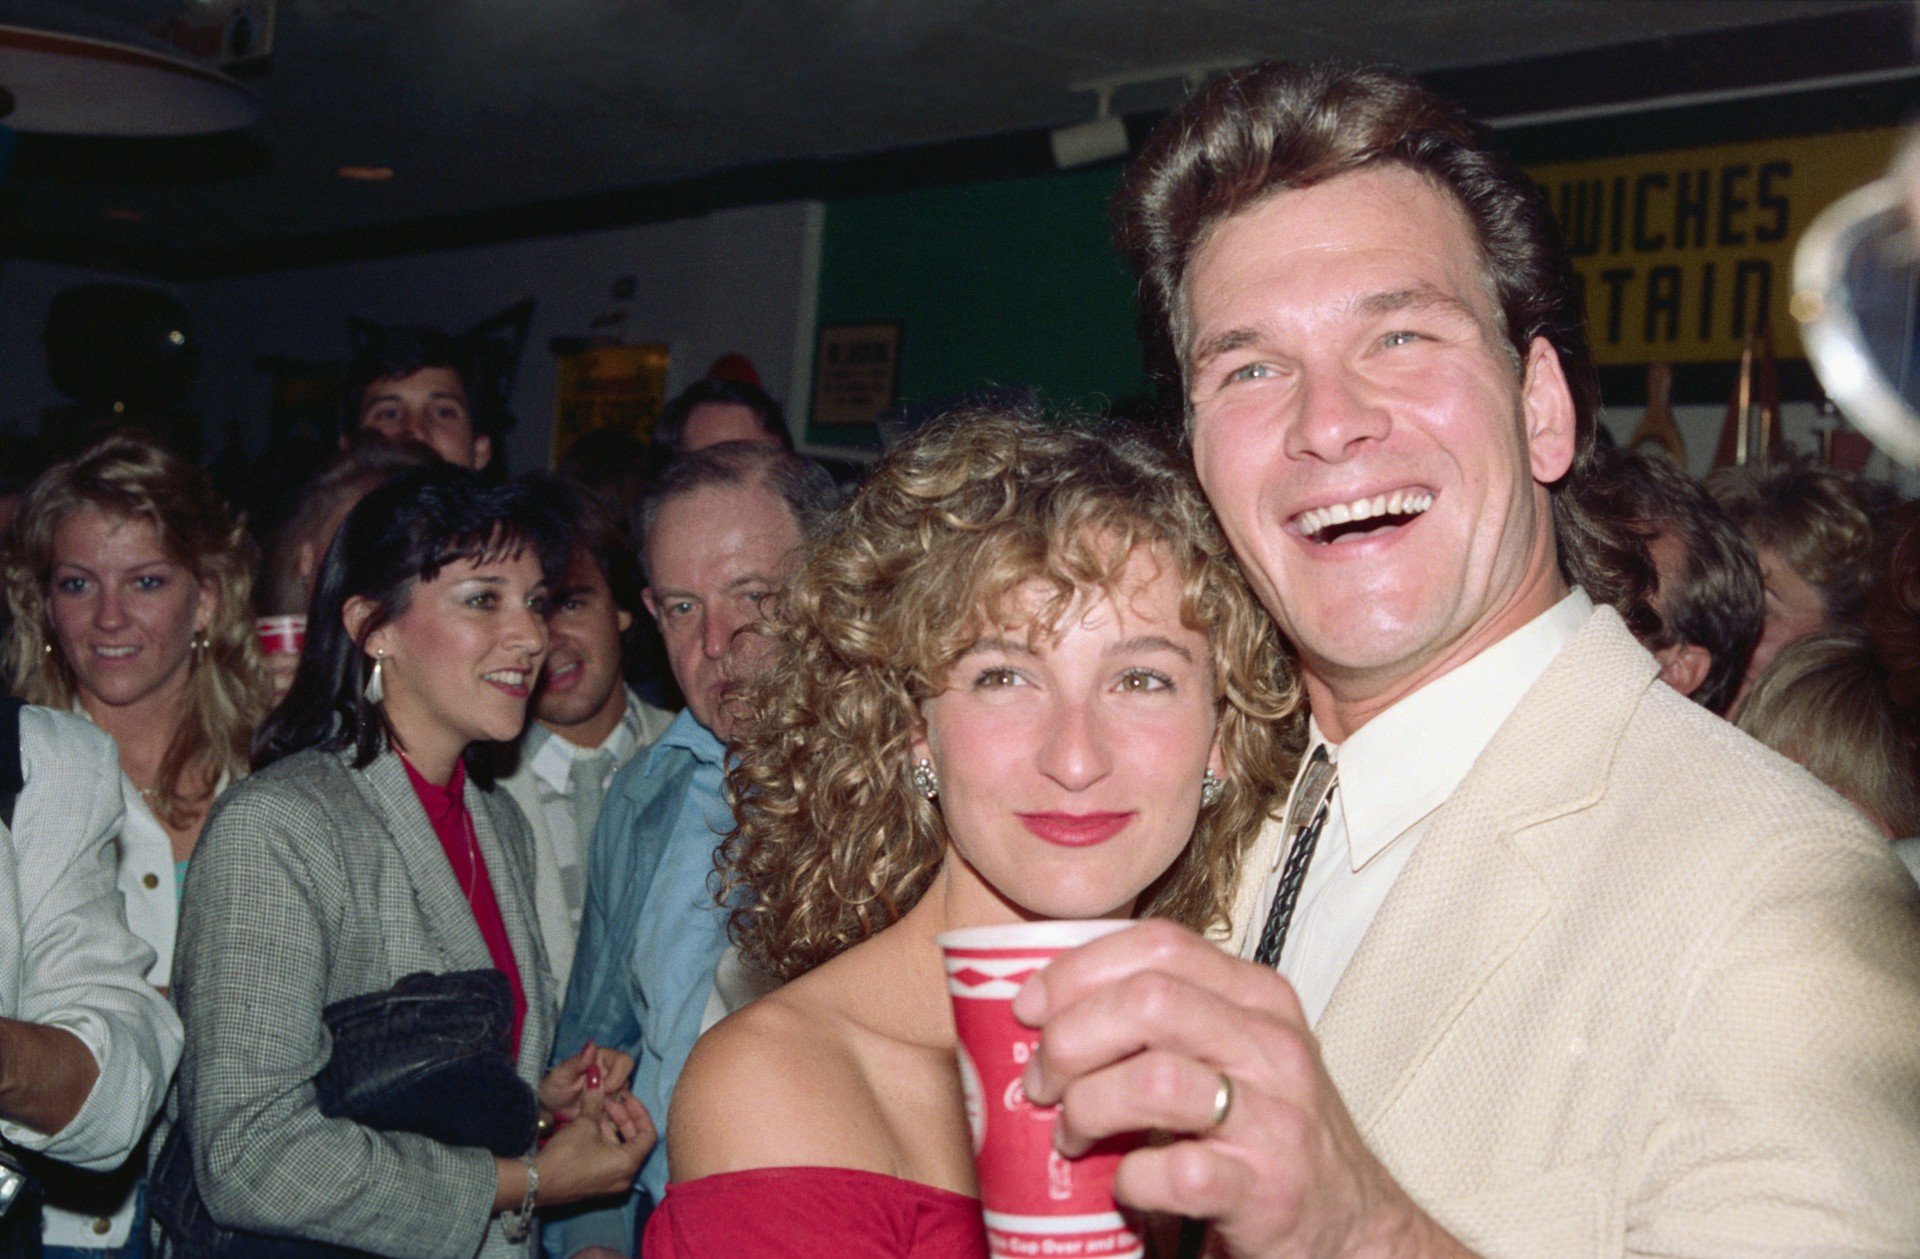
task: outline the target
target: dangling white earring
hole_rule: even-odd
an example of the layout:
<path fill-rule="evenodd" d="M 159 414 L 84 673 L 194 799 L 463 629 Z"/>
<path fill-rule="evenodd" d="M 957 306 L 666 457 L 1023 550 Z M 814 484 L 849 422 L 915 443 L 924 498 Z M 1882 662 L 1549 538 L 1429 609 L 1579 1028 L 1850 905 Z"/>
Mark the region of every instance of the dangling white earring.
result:
<path fill-rule="evenodd" d="M 1203 775 L 1201 787 L 1200 803 L 1202 808 L 1208 808 L 1218 803 L 1225 791 L 1225 783 L 1209 769 Z"/>
<path fill-rule="evenodd" d="M 910 780 L 913 788 L 931 802 L 937 798 L 939 790 L 938 779 L 929 759 L 923 757 L 914 763 L 910 770 Z"/>
<path fill-rule="evenodd" d="M 379 705 L 384 697 L 384 689 L 382 673 L 383 653 L 375 653 L 373 665 L 363 692 L 366 702 L 370 705 Z"/>

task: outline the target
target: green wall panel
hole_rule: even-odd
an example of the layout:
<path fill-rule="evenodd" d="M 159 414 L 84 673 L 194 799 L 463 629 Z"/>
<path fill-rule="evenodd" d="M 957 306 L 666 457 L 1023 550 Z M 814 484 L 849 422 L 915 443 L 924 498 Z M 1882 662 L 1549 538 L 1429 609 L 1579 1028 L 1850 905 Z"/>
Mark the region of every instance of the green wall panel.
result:
<path fill-rule="evenodd" d="M 818 315 L 821 325 L 897 320 L 902 326 L 897 398 L 906 405 L 951 399 L 988 386 L 1035 385 L 1051 405 L 1097 408 L 1145 389 L 1130 276 L 1112 243 L 1106 205 L 1121 176 L 1117 165 L 1087 171 L 867 197 L 829 203 L 824 217 Z M 811 429 L 810 439 L 835 444 L 872 444 L 872 431 Z"/>

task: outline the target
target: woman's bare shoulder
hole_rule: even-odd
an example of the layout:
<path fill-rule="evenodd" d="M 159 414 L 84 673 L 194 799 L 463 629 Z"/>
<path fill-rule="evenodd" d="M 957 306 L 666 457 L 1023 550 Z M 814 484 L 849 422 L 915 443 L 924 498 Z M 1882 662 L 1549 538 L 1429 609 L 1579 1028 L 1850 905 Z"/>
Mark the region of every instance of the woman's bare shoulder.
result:
<path fill-rule="evenodd" d="M 667 1127 L 670 1175 L 679 1182 L 717 1173 L 775 1166 L 836 1166 L 893 1174 L 897 1159 L 862 1064 L 858 1032 L 832 998 L 832 986 L 806 982 L 810 975 L 756 1001 L 720 1022 L 700 1038 L 681 1073 L 673 1095 Z"/>

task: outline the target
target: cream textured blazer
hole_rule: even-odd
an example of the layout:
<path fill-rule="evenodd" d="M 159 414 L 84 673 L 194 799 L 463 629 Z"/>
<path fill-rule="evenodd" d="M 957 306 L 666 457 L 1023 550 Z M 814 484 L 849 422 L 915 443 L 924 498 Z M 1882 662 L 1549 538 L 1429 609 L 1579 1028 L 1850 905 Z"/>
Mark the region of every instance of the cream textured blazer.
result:
<path fill-rule="evenodd" d="M 1600 608 L 1527 695 L 1434 821 L 1380 911 L 1316 1029 L 1328 1069 L 1371 1148 L 1418 1202 L 1465 1243 L 1489 1256 L 1920 1256 L 1920 892 L 1861 816 L 1803 771 L 1655 681 L 1657 666 L 1609 609 Z M 1236 914 L 1237 938 L 1259 921 L 1258 873 L 1281 838 L 1277 822 L 1262 833 Z"/>

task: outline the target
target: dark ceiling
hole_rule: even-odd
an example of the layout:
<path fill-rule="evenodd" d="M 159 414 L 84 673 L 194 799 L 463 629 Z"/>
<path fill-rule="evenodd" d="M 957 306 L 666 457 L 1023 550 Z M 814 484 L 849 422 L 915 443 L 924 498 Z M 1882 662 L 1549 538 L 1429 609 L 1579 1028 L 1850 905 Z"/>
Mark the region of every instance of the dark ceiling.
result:
<path fill-rule="evenodd" d="M 831 194 L 911 168 L 920 179 L 1015 173 L 1045 159 L 1044 130 L 1093 117 L 1094 97 L 1069 86 L 1084 79 L 1189 63 L 1229 64 L 1269 56 L 1387 61 L 1434 76 L 1483 113 L 1523 113 L 1804 78 L 1893 71 L 1914 63 L 1912 6 L 1860 0 L 972 0 L 281 0 L 271 65 L 250 80 L 265 116 L 250 132 L 208 140 L 135 142 L 24 137 L 0 199 L 0 251 L 173 275 L 205 274 L 693 212 L 731 201 Z M 147 27 L 204 0 L 84 0 L 75 7 Z M 1112 106 L 1138 123 L 1174 103 L 1182 85 L 1171 79 L 1118 92 Z M 393 179 L 370 185 L 339 178 L 341 165 L 391 166 Z"/>

